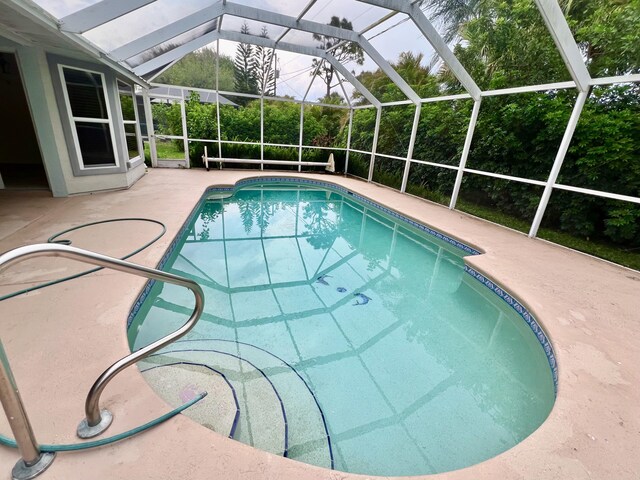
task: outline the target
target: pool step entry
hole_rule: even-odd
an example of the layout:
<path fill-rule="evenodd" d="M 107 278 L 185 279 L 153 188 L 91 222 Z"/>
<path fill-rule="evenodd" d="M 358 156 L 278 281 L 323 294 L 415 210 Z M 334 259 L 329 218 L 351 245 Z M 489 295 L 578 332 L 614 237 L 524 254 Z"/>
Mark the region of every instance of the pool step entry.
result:
<path fill-rule="evenodd" d="M 286 451 L 286 426 L 282 411 L 281 403 L 273 387 L 260 371 L 247 362 L 234 356 L 208 351 L 181 351 L 177 349 L 173 351 L 151 357 L 140 366 L 141 371 L 158 392 L 171 403 L 181 404 L 180 396 L 186 391 L 206 388 L 210 381 L 199 384 L 193 376 L 180 377 L 180 372 L 174 375 L 175 383 L 165 381 L 162 377 L 162 371 L 157 375 L 153 374 L 155 370 L 165 370 L 166 368 L 150 370 L 150 364 L 176 366 L 180 364 L 196 365 L 201 368 L 201 372 L 210 371 L 210 377 L 223 374 L 235 392 L 239 408 L 239 414 L 234 428 L 228 428 L 228 424 L 220 421 L 219 417 L 227 418 L 236 414 L 236 404 L 218 404 L 218 399 L 213 395 L 208 395 L 204 407 L 208 414 L 192 417 L 193 419 L 219 433 L 277 455 L 284 455 Z M 159 379 L 159 384 L 151 383 Z M 223 412 L 225 406 L 227 411 Z"/>
<path fill-rule="evenodd" d="M 332 468 L 332 451 L 323 413 L 310 387 L 301 375 L 290 365 L 278 357 L 263 349 L 246 343 L 222 340 L 185 340 L 176 343 L 171 349 L 176 348 L 181 345 L 189 345 L 193 348 L 210 348 L 236 355 L 255 364 L 266 374 L 281 398 L 285 409 L 288 425 L 289 444 L 287 457 L 327 468 Z"/>
<path fill-rule="evenodd" d="M 183 404 L 194 398 L 203 391 L 209 392 L 207 397 L 192 408 L 184 412 L 185 415 L 212 430 L 233 437 L 236 429 L 239 415 L 239 404 L 237 398 L 237 393 L 222 371 L 214 370 L 207 366 L 177 360 L 173 363 L 156 363 L 154 358 L 144 364 L 144 378 L 155 387 L 156 391 L 163 400 L 173 407 Z"/>
<path fill-rule="evenodd" d="M 144 376 L 169 404 L 178 404 L 192 392 L 205 387 L 210 393 L 198 410 L 185 414 L 213 430 L 266 451 L 327 468 L 333 468 L 333 456 L 329 437 L 323 413 L 306 381 L 292 366 L 265 350 L 245 343 L 216 339 L 181 341 L 138 364 Z M 229 391 L 235 391 L 238 402 L 239 412 L 235 431 L 231 433 L 228 427 L 229 412 L 233 407 L 229 400 Z M 175 373 L 165 369 L 195 368 L 194 364 L 198 366 L 198 373 L 181 378 L 177 369 Z M 214 391 L 223 393 L 220 404 Z M 228 382 L 228 386 L 223 386 L 222 374 Z M 162 378 L 164 373 L 172 379 Z M 213 390 L 215 384 L 219 390 Z M 213 380 L 205 377 L 218 378 Z"/>

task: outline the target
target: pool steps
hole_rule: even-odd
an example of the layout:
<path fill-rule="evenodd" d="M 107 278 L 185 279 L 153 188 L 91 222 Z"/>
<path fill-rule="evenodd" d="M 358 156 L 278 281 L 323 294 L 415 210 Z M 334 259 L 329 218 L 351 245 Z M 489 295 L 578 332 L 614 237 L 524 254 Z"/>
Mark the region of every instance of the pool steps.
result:
<path fill-rule="evenodd" d="M 199 408 L 185 414 L 200 423 L 217 432 L 269 452 L 327 468 L 333 468 L 333 454 L 324 416 L 314 395 L 304 379 L 291 365 L 263 349 L 245 343 L 219 339 L 188 339 L 179 342 L 139 363 L 139 367 L 146 379 L 170 405 L 183 403 L 184 391 L 194 391 L 205 388 L 211 392 L 217 383 L 222 398 L 210 394 Z M 235 407 L 229 400 L 231 391 L 235 391 L 239 406 L 236 432 L 231 436 L 229 420 L 233 415 Z M 221 375 L 225 376 L 229 385 L 224 387 Z M 154 373 L 159 366 L 163 366 L 161 373 Z M 187 371 L 195 368 L 199 369 L 197 374 Z M 187 370 L 185 378 L 179 376 Z"/>
<path fill-rule="evenodd" d="M 209 398 L 185 413 L 185 415 L 215 431 L 233 438 L 236 433 L 240 410 L 237 392 L 223 371 L 209 366 L 180 359 L 173 361 L 168 357 L 156 357 L 140 362 L 139 366 L 144 368 L 143 375 L 148 382 L 153 384 L 157 387 L 156 391 L 161 398 L 171 406 L 179 405 L 192 398 L 202 391 L 207 391 Z"/>

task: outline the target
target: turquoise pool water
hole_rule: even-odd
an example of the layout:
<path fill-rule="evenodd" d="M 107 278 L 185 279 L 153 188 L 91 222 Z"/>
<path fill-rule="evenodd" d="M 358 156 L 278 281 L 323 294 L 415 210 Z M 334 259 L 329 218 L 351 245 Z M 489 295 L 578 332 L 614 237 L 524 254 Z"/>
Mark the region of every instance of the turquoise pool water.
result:
<path fill-rule="evenodd" d="M 548 416 L 555 398 L 552 371 L 540 341 L 520 315 L 501 298 L 464 271 L 464 251 L 338 191 L 288 182 L 246 185 L 233 194 L 213 193 L 201 204 L 162 269 L 193 278 L 203 287 L 206 297 L 205 313 L 196 328 L 185 338 L 139 364 L 147 379 L 170 404 L 181 404 L 202 388 L 209 390 L 208 403 L 190 412 L 194 419 L 225 435 L 274 453 L 336 470 L 375 475 L 413 475 L 443 472 L 475 464 L 507 450 L 533 432 Z M 190 314 L 194 302 L 189 290 L 155 283 L 128 329 L 133 351 L 178 328 Z"/>

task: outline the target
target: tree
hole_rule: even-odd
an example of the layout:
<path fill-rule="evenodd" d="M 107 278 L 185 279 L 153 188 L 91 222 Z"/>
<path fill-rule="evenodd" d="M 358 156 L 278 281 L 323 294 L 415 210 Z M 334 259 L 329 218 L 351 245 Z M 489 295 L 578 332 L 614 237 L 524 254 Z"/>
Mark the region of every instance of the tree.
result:
<path fill-rule="evenodd" d="M 397 61 L 392 63 L 392 66 L 398 73 L 411 87 L 418 95 L 424 98 L 439 95 L 439 85 L 437 80 L 431 71 L 432 65 L 424 66 L 422 65 L 424 58 L 423 53 L 415 54 L 411 52 L 401 52 Z M 361 73 L 358 78 L 368 89 L 375 97 L 384 102 L 387 102 L 406 99 L 406 97 L 398 87 L 390 81 L 388 77 L 380 68 L 372 72 L 366 71 Z M 365 103 L 365 100 L 361 93 L 355 91 L 353 96 L 357 104 Z"/>
<path fill-rule="evenodd" d="M 274 49 L 259 46 L 255 46 L 253 66 L 254 66 L 254 75 L 257 81 L 257 88 L 259 93 L 266 96 L 275 96 L 275 80 Z M 269 38 L 267 27 L 263 25 L 260 37 L 265 38 Z"/>
<path fill-rule="evenodd" d="M 513 0 L 509 3 L 496 0 L 468 0 L 455 5 L 448 0 L 439 0 L 434 21 L 444 22 L 448 38 L 455 38 L 459 41 L 454 48 L 454 52 L 471 76 L 481 88 L 486 90 L 539 84 L 570 80 L 569 73 L 534 2 L 527 0 Z M 458 93 L 462 87 L 445 65 L 441 70 L 441 79 L 450 93 Z"/>
<path fill-rule="evenodd" d="M 326 50 L 340 44 L 330 52 L 340 63 L 344 64 L 353 61 L 360 65 L 364 64 L 364 54 L 362 49 L 359 44 L 352 42 L 344 42 L 337 38 L 329 36 L 314 34 L 313 39 L 320 42 L 319 47 Z M 312 74 L 320 77 L 326 85 L 326 97 L 330 95 L 335 72 L 334 65 L 323 59 L 314 59 L 312 64 L 313 68 Z M 345 18 L 341 18 L 333 15 L 328 25 L 347 30 L 353 30 L 352 23 Z"/>
<path fill-rule="evenodd" d="M 240 43 L 237 48 L 234 64 L 235 70 L 235 91 L 241 93 L 258 94 L 258 82 L 255 73 L 255 65 L 254 48 L 251 44 Z M 246 21 L 242 26 L 241 33 L 249 35 L 250 31 Z"/>
<path fill-rule="evenodd" d="M 527 0 L 513 0 L 506 2 L 499 0 L 434 0 L 430 7 L 432 19 L 443 26 L 446 40 L 459 40 L 453 51 L 482 89 L 491 89 L 566 80 L 570 79 L 569 75 L 535 4 Z M 568 23 L 592 76 L 609 76 L 640 72 L 640 17 L 637 0 L 559 0 Z M 459 89 L 446 67 L 443 78 L 447 84 Z"/>
<path fill-rule="evenodd" d="M 305 113 L 306 116 L 315 116 L 324 129 L 323 135 L 318 135 L 312 139 L 312 144 L 317 146 L 328 147 L 335 146 L 335 140 L 348 122 L 348 110 L 323 106 L 311 108 L 310 115 Z M 336 92 L 332 92 L 330 95 L 319 99 L 318 101 L 325 104 L 334 105 L 344 105 L 345 101 L 343 97 Z"/>
<path fill-rule="evenodd" d="M 483 100 L 467 165 L 478 170 L 540 180 L 547 178 L 575 101 L 575 92 L 568 90 L 545 91 L 490 97 Z M 560 173 L 559 183 L 634 196 L 640 191 L 640 87 L 634 84 L 595 87 L 585 106 Z M 455 47 L 456 53 L 474 79 L 486 89 L 547 82 L 567 72 L 534 6 L 523 0 L 514 0 L 511 4 L 496 3 L 485 13 L 474 15 L 461 31 L 465 41 Z M 572 192 L 555 191 L 545 213 L 543 226 L 579 237 L 623 245 L 631 249 L 640 247 L 640 208 L 632 204 L 579 195 Z M 412 158 L 448 165 L 458 165 L 472 105 L 469 100 L 423 104 Z M 499 211 L 500 218 L 532 219 L 540 199 L 540 189 L 522 183 L 488 179 L 478 175 L 465 175 L 460 193 L 460 204 L 477 212 Z M 377 146 L 378 153 L 400 152 L 407 147 L 414 109 L 407 106 L 390 106 L 383 109 Z M 415 164 L 411 167 L 407 192 L 445 203 L 453 188 L 455 173 L 447 169 Z M 418 54 L 403 53 L 393 66 L 422 98 L 444 94 L 439 85 L 449 72 L 434 72 L 422 64 Z M 374 108 L 354 112 L 351 147 L 362 150 L 371 149 L 375 118 Z M 380 101 L 387 102 L 404 98 L 396 86 L 379 70 L 360 74 L 359 79 Z M 635 71 L 630 62 L 640 42 L 630 42 L 627 55 L 594 57 L 589 66 L 603 73 Z M 376 162 L 373 180 L 397 188 L 401 185 L 403 164 L 397 162 L 381 160 Z M 369 168 L 367 157 L 351 154 L 349 171 L 366 177 Z M 598 45 L 615 45 L 616 38 L 604 34 Z M 602 25 L 595 24 L 592 31 L 608 32 Z M 340 136 L 343 144 L 346 140 L 344 131 Z M 619 31 L 630 31 L 629 24 Z"/>
<path fill-rule="evenodd" d="M 174 65 L 158 77 L 157 76 L 156 82 L 197 88 L 216 89 L 216 59 L 217 55 L 214 49 L 204 48 L 203 49 L 190 53 L 184 57 Z M 219 61 L 219 86 L 220 90 L 233 90 L 234 86 L 234 67 L 232 59 L 226 55 L 221 55 Z"/>
<path fill-rule="evenodd" d="M 564 11 L 571 29 L 580 48 L 587 61 L 587 66 L 592 76 L 611 76 L 640 72 L 640 3 L 636 0 L 561 0 L 560 4 Z"/>

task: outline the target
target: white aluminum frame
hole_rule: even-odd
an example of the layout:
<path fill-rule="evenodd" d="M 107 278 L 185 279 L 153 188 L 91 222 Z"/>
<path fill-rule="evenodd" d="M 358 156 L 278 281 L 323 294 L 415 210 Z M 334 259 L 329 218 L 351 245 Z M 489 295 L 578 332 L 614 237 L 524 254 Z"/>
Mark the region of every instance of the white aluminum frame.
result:
<path fill-rule="evenodd" d="M 218 142 L 219 158 L 223 158 L 222 152 L 221 131 L 220 108 L 220 103 L 219 99 L 220 95 L 219 82 L 219 38 L 216 42 L 216 104 L 217 126 L 217 138 Z M 221 16 L 219 23 L 219 28 L 221 23 L 222 18 Z"/>
<path fill-rule="evenodd" d="M 460 82 L 463 87 L 471 96 L 475 100 L 480 99 L 480 89 L 453 53 L 444 40 L 426 17 L 420 8 L 414 3 L 410 3 L 403 0 L 359 0 L 360 2 L 407 14 L 422 33 L 443 61 L 450 69 L 453 74 Z"/>
<path fill-rule="evenodd" d="M 470 150 L 472 140 L 479 113 L 481 103 L 481 99 L 477 99 L 474 104 L 468 127 L 462 154 L 460 160 L 451 198 L 449 208 L 454 210 L 462 181 L 463 175 Z"/>
<path fill-rule="evenodd" d="M 348 127 L 347 140 L 345 160 L 345 174 L 348 172 L 349 156 L 351 149 L 350 147 L 351 143 L 352 130 L 353 118 L 354 109 L 352 108 L 349 112 L 349 118 Z"/>
<path fill-rule="evenodd" d="M 423 164 L 457 171 L 449 207 L 455 208 L 464 173 L 545 186 L 528 236 L 536 236 L 553 188 L 640 204 L 640 198 L 560 184 L 557 179 L 581 113 L 593 86 L 640 81 L 640 74 L 600 78 L 591 78 L 562 11 L 556 0 L 535 0 L 536 6 L 571 76 L 571 81 L 485 91 L 481 91 L 415 1 L 389 0 L 358 0 L 363 3 L 389 9 L 389 13 L 358 33 L 307 20 L 303 17 L 317 1 L 309 0 L 296 18 L 223 0 L 213 2 L 199 11 L 128 43 L 105 55 L 96 48 L 91 52 L 113 68 L 115 58 L 122 62 L 115 67 L 120 73 L 124 71 L 134 78 L 124 60 L 217 18 L 217 29 L 138 66 L 132 71 L 138 75 L 158 74 L 188 53 L 216 40 L 218 53 L 220 39 L 249 43 L 311 56 L 330 62 L 337 71 L 337 78 L 346 96 L 340 75 L 369 101 L 371 105 L 353 105 L 347 97 L 348 106 L 311 103 L 306 99 L 310 86 L 302 101 L 272 96 L 268 100 L 291 101 L 301 104 L 299 145 L 276 145 L 298 148 L 298 164 L 302 163 L 303 149 L 316 148 L 346 151 L 345 168 L 348 172 L 350 152 L 372 155 L 367 180 L 372 181 L 376 157 L 405 161 L 400 191 L 405 192 L 412 163 Z M 574 88 L 578 91 L 578 96 L 547 180 L 542 181 L 466 168 L 482 97 Z M 407 14 L 468 93 L 421 99 L 364 37 L 364 33 L 399 13 Z M 459 164 L 454 166 L 412 158 L 423 103 L 472 99 L 474 103 Z M 332 49 L 347 42 L 357 42 L 408 99 L 381 104 L 331 53 Z M 307 104 L 349 109 L 349 121 L 346 148 L 303 146 L 304 108 Z M 74 33 L 89 30 L 153 2 L 153 0 L 104 0 L 62 19 L 60 24 L 62 34 L 85 48 L 93 48 L 90 43 Z M 382 107 L 411 104 L 416 106 L 407 155 L 402 157 L 377 153 Z M 222 19 L 225 14 L 285 27 L 284 32 L 275 40 L 221 30 Z M 376 123 L 371 151 L 352 150 L 351 143 L 354 110 L 376 107 Z M 339 38 L 341 42 L 328 50 L 285 43 L 283 39 L 293 29 Z M 264 161 L 264 145 L 273 145 L 264 141 L 264 99 L 253 95 L 220 91 L 217 73 L 215 93 L 261 99 L 261 161 Z M 222 141 L 221 136 L 220 103 L 217 99 L 217 140 L 199 140 L 218 144 L 218 154 L 222 158 L 222 143 L 258 144 L 254 142 Z M 187 157 L 189 140 L 182 97 L 183 137 Z M 155 147 L 152 119 L 148 118 L 149 142 Z M 151 117 L 151 108 L 147 94 L 143 92 L 146 116 Z M 49 26 L 47 18 L 37 18 Z M 15 5 L 19 0 L 8 0 Z M 152 163 L 155 155 L 152 147 Z M 142 86 L 148 86 L 139 79 Z"/>
<path fill-rule="evenodd" d="M 132 158 L 128 158 L 126 162 L 132 163 L 143 158 L 144 152 L 144 148 L 141 136 L 140 125 L 138 115 L 138 111 L 134 86 L 121 79 L 116 79 L 116 85 L 118 89 L 118 94 L 119 98 L 122 93 L 121 94 L 118 84 L 122 84 L 128 86 L 131 90 L 131 97 L 133 104 L 134 120 L 125 120 L 122 110 L 121 112 L 123 125 L 134 125 L 135 129 L 136 141 L 138 149 L 138 155 Z M 127 135 L 126 129 L 124 129 L 125 143 Z M 120 98 L 118 99 L 121 110 L 122 108 Z"/>
<path fill-rule="evenodd" d="M 218 39 L 222 39 L 241 43 L 245 43 L 262 46 L 266 48 L 272 48 L 299 54 L 313 56 L 328 61 L 340 73 L 373 105 L 379 105 L 380 103 L 376 97 L 365 87 L 360 83 L 354 75 L 331 54 L 321 49 L 317 48 L 300 46 L 283 42 L 278 42 L 262 37 L 234 32 L 218 32 Z M 284 99 L 290 102 L 291 99 Z"/>
<path fill-rule="evenodd" d="M 157 167 L 158 163 L 155 131 L 153 123 L 153 115 L 149 95 L 149 89 L 143 89 L 142 92 L 146 126 L 147 130 L 147 135 L 149 143 L 149 147 L 152 167 Z M 143 145 L 143 152 L 144 150 L 144 143 Z"/>
<path fill-rule="evenodd" d="M 119 0 L 103 0 L 64 17 L 59 22 L 61 30 L 72 33 L 82 33 L 88 31 L 129 13 L 151 3 L 155 2 L 155 0 L 129 0 L 125 1 Z"/>
<path fill-rule="evenodd" d="M 93 58 L 139 85 L 143 87 L 148 87 L 148 83 L 143 79 L 135 75 L 128 66 L 124 66 L 120 63 L 116 61 L 105 51 L 98 47 L 83 36 L 75 33 L 67 32 L 61 29 L 60 21 L 32 2 L 25 2 L 22 0 L 3 0 L 12 8 L 34 21 L 40 27 L 49 32 L 59 36 L 65 43 L 69 43 L 77 49 Z"/>
<path fill-rule="evenodd" d="M 554 184 L 555 184 L 571 141 L 574 132 L 584 106 L 589 95 L 588 89 L 579 93 L 558 151 L 552 167 L 543 193 L 529 233 L 529 237 L 534 237 L 536 236 L 550 198 Z"/>
<path fill-rule="evenodd" d="M 189 53 L 216 41 L 219 37 L 218 31 L 213 31 L 186 43 L 154 58 L 134 68 L 133 71 L 137 76 L 143 76 L 165 66 L 170 63 L 178 60 Z"/>
<path fill-rule="evenodd" d="M 562 11 L 556 0 L 535 0 L 536 5 L 548 29 L 565 64 L 579 91 L 582 92 L 588 91 L 591 79 L 590 75 L 583 60 L 582 55 L 575 41 Z"/>
<path fill-rule="evenodd" d="M 287 28 L 333 37 L 353 42 L 358 43 L 361 47 L 379 67 L 406 96 L 415 103 L 419 102 L 419 97 L 413 90 L 397 73 L 391 66 L 363 36 L 355 32 L 328 25 L 288 16 L 227 1 L 224 3 L 224 13 L 230 15 L 280 26 Z M 278 49 L 282 44 L 278 43 Z"/>
<path fill-rule="evenodd" d="M 413 124 L 406 159 L 400 191 L 403 193 L 405 193 L 410 171 L 410 161 L 413 156 L 413 154 L 420 118 L 422 107 L 421 102 L 418 106 L 416 104 Z"/>
<path fill-rule="evenodd" d="M 367 182 L 372 182 L 375 163 L 375 159 L 377 151 L 377 146 L 379 135 L 380 126 L 381 120 L 382 107 L 377 107 L 374 135 L 371 154 L 370 161 L 368 176 Z"/>
<path fill-rule="evenodd" d="M 298 144 L 283 144 L 264 142 L 264 106 L 261 104 L 261 141 L 244 141 L 222 140 L 219 132 L 218 139 L 210 139 L 190 138 L 188 134 L 188 127 L 186 119 L 185 98 L 185 92 L 191 88 L 172 85 L 152 84 L 152 86 L 160 86 L 180 89 L 180 95 L 153 94 L 152 98 L 161 98 L 171 100 L 180 104 L 182 135 L 169 135 L 150 133 L 149 137 L 152 162 L 152 166 L 157 166 L 157 152 L 155 148 L 155 138 L 175 140 L 182 140 L 185 150 L 185 160 L 189 169 L 188 146 L 190 142 L 214 143 L 218 145 L 218 157 L 207 157 L 208 161 L 220 162 L 222 168 L 222 163 L 249 163 L 260 164 L 262 169 L 264 165 L 298 165 L 300 172 L 302 166 L 327 166 L 329 162 L 306 162 L 302 160 L 302 149 L 309 149 L 336 151 L 344 151 L 347 155 L 351 149 L 343 147 L 328 147 L 303 144 L 303 138 L 301 134 Z M 224 157 L 221 148 L 223 144 L 254 145 L 261 145 L 261 159 L 235 159 Z M 299 161 L 264 160 L 264 146 L 299 149 Z M 261 100 L 268 99 L 268 101 L 292 101 L 294 100 L 281 97 L 262 97 L 261 95 L 229 92 L 219 92 Z M 351 118 L 353 110 L 346 106 L 340 105 L 317 103 L 307 103 L 304 99 L 294 101 L 300 104 L 302 109 L 306 105 L 326 107 L 330 108 L 349 109 Z M 152 118 L 150 96 L 148 90 L 143 90 L 142 93 L 145 104 L 145 114 Z M 215 90 L 197 89 L 204 92 L 218 92 Z M 218 121 L 218 130 L 220 133 L 221 123 Z M 219 106 L 219 95 L 216 103 Z M 300 130 L 303 134 L 303 123 Z M 219 119 L 219 108 L 217 114 Z"/>
<path fill-rule="evenodd" d="M 182 135 L 184 149 L 185 161 L 185 166 L 188 170 L 190 168 L 189 145 L 188 133 L 187 128 L 186 108 L 185 101 L 185 92 L 184 88 L 181 92 L 180 107 L 181 113 Z"/>
<path fill-rule="evenodd" d="M 216 19 L 222 16 L 222 4 L 215 5 L 206 7 L 191 14 L 177 21 L 156 30 L 123 45 L 110 52 L 111 56 L 121 61 L 127 59 L 151 49 L 164 42 L 164 38 L 171 39 L 175 37 Z"/>

